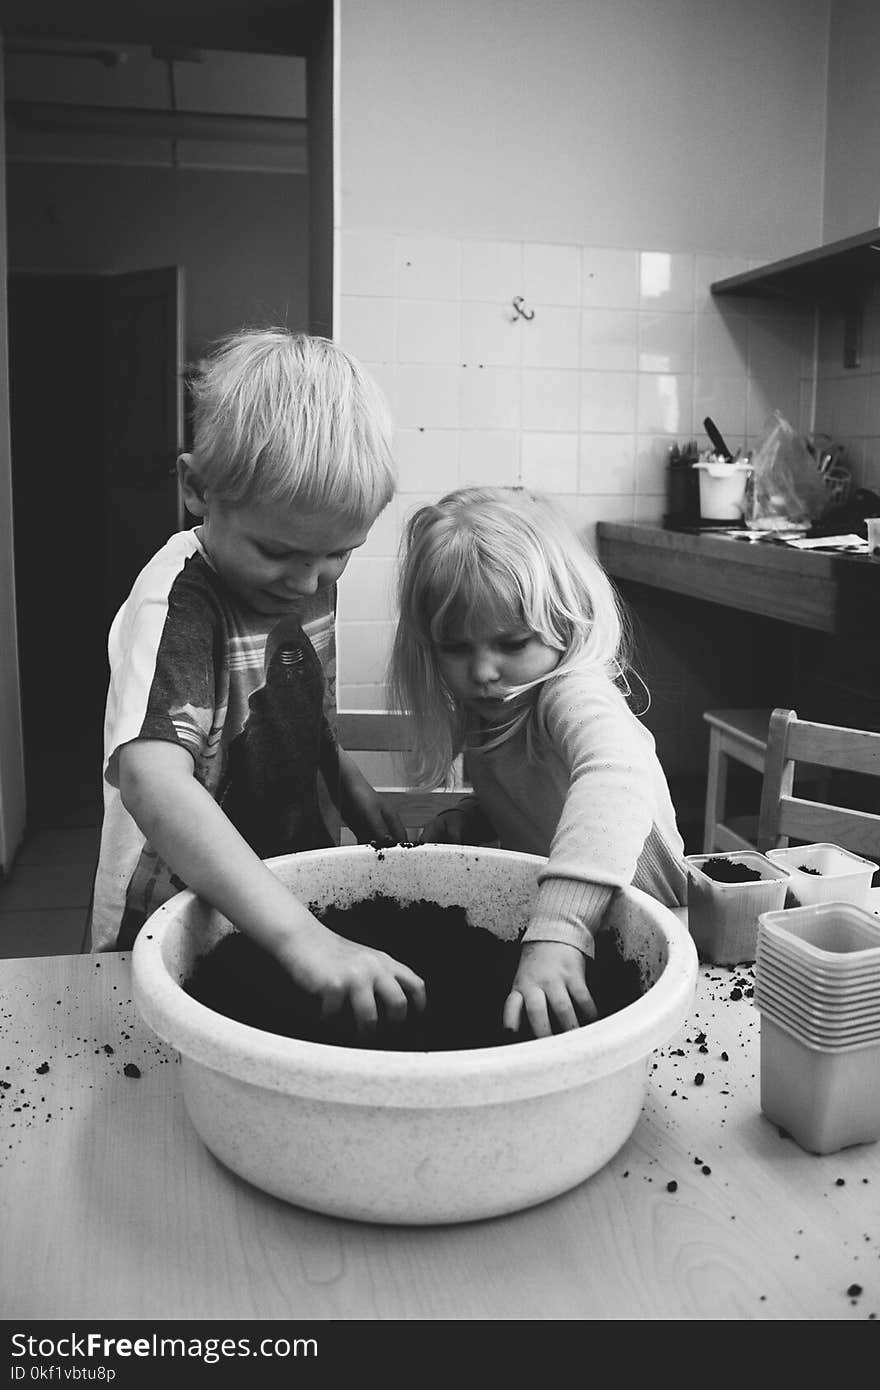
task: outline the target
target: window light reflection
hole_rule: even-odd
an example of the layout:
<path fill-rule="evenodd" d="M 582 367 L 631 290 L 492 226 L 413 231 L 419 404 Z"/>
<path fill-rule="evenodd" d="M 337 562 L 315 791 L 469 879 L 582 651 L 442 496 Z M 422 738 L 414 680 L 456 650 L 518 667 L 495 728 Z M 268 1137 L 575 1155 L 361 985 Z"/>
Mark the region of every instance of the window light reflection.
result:
<path fill-rule="evenodd" d="M 681 426 L 681 406 L 679 396 L 679 385 L 678 378 L 673 375 L 662 375 L 657 377 L 657 394 L 660 417 L 660 428 L 663 433 L 670 434 L 677 434 Z"/>
<path fill-rule="evenodd" d="M 643 252 L 641 256 L 641 295 L 645 298 L 657 298 L 669 292 L 671 287 L 671 254 L 663 252 Z"/>

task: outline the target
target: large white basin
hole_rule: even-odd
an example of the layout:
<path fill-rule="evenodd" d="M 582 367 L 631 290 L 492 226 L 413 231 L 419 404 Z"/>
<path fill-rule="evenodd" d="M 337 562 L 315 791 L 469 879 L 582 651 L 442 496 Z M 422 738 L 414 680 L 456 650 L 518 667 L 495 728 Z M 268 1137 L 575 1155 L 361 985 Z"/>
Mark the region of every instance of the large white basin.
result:
<path fill-rule="evenodd" d="M 156 1034 L 179 1051 L 186 1111 L 202 1140 L 223 1164 L 261 1189 L 304 1207 L 346 1218 L 389 1223 L 452 1223 L 507 1213 L 541 1202 L 578 1184 L 607 1163 L 629 1137 L 642 1111 L 652 1051 L 675 1036 L 689 1012 L 695 989 L 698 957 L 686 926 L 675 914 L 635 888 L 616 893 L 603 928 L 614 933 L 624 958 L 637 961 L 646 992 L 635 1002 L 585 1028 L 548 1038 L 472 1050 L 412 1053 L 333 1046 L 287 1038 L 238 1023 L 195 1001 L 182 987 L 196 959 L 233 928 L 190 892 L 181 893 L 152 915 L 139 934 L 132 953 L 136 1007 Z M 378 893 L 406 902 L 420 900 L 465 907 L 471 924 L 515 940 L 527 924 L 542 858 L 491 849 L 430 845 L 384 849 L 361 846 L 315 851 L 266 861 L 283 882 L 317 911 L 332 904 L 344 908 Z"/>

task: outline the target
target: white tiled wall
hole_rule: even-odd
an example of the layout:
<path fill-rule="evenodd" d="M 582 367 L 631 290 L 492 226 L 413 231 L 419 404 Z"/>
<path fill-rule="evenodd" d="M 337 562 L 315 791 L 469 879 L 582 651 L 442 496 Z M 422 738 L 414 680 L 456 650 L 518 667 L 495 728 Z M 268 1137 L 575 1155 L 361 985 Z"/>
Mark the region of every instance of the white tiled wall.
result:
<path fill-rule="evenodd" d="M 341 240 L 338 340 L 366 364 L 388 394 L 397 429 L 399 492 L 340 585 L 340 706 L 381 709 L 386 703 L 384 676 L 393 624 L 393 575 L 401 523 L 413 507 L 463 483 L 520 483 L 556 493 L 591 543 L 597 520 L 660 520 L 665 510 L 666 460 L 670 444 L 694 437 L 708 445 L 701 421 L 710 414 L 733 449 L 754 440 L 774 407 L 800 428 L 810 428 L 814 374 L 814 320 L 812 312 L 756 300 L 712 299 L 710 283 L 750 267 L 745 258 L 672 252 L 345 231 Z"/>
<path fill-rule="evenodd" d="M 852 474 L 854 485 L 880 494 L 880 287 L 876 287 L 864 306 L 861 359 L 858 368 L 843 367 L 844 316 L 841 312 L 824 311 L 820 316 L 819 323 L 815 427 L 846 446 L 845 464 Z"/>

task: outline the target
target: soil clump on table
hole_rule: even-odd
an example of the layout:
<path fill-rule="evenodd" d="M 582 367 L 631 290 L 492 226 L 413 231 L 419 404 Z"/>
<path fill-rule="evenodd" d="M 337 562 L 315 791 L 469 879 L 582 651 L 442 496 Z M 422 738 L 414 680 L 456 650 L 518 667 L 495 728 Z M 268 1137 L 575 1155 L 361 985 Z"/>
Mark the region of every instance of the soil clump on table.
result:
<path fill-rule="evenodd" d="M 378 895 L 347 908 L 330 908 L 315 914 L 336 934 L 384 951 L 419 974 L 426 984 L 427 1004 L 423 1014 L 410 1009 L 404 1022 L 397 1025 L 381 1019 L 370 1037 L 358 1034 L 348 1010 L 334 1018 L 321 1020 L 319 1002 L 299 988 L 273 957 L 240 932 L 230 933 L 196 962 L 183 987 L 189 995 L 216 1012 L 264 1031 L 302 1040 L 341 1046 L 415 1052 L 491 1047 L 528 1040 L 530 1033 L 510 1034 L 501 1027 L 502 1008 L 516 972 L 520 950 L 518 941 L 502 941 L 487 930 L 469 925 L 464 909 L 422 901 L 404 904 L 386 896 Z M 587 963 L 587 981 L 601 1018 L 620 1010 L 645 992 L 637 963 L 624 960 L 611 933 L 598 933 L 595 960 Z"/>

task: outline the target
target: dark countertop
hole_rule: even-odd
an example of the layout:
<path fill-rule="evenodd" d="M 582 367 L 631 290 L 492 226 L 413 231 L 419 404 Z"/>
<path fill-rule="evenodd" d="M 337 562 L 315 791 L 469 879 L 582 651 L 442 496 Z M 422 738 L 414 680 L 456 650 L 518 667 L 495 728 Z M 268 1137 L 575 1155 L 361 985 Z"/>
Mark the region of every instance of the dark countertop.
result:
<path fill-rule="evenodd" d="M 867 555 L 798 550 L 772 540 L 748 541 L 712 532 L 696 533 L 673 531 L 658 525 L 599 522 L 597 528 L 598 557 L 612 578 L 637 582 L 821 632 L 843 636 L 867 638 L 868 615 L 880 605 L 880 562 Z"/>

